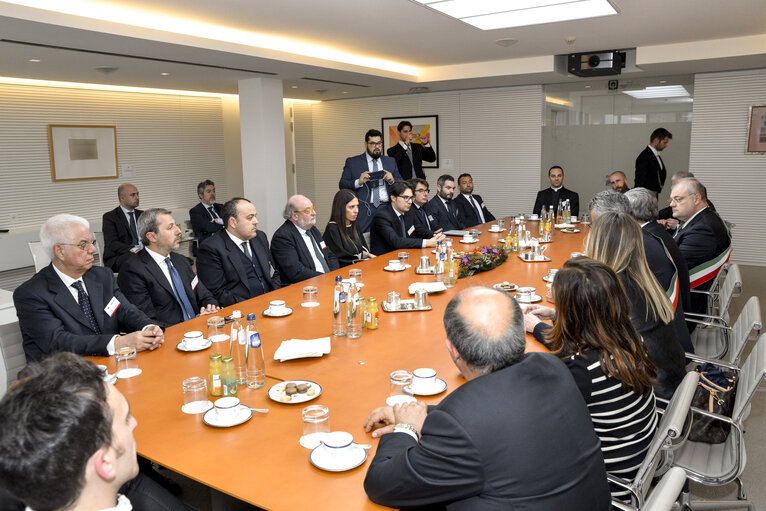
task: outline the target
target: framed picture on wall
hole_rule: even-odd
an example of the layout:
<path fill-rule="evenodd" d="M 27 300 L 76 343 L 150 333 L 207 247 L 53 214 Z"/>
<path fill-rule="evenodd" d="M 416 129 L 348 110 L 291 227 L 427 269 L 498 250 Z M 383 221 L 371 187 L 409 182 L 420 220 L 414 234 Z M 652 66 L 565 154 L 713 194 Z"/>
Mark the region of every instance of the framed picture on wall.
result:
<path fill-rule="evenodd" d="M 384 148 L 384 154 L 386 154 L 387 150 L 399 142 L 399 139 L 397 127 L 400 121 L 408 120 L 412 125 L 412 143 L 430 143 L 436 155 L 436 160 L 432 162 L 423 161 L 423 168 L 439 169 L 438 120 L 438 115 L 432 115 L 428 116 L 418 116 L 382 118 L 382 128 Z"/>
<path fill-rule="evenodd" d="M 52 181 L 61 181 L 118 178 L 118 169 L 116 143 L 116 126 L 78 125 L 60 125 L 50 124 L 48 128 L 48 136 L 51 166 Z"/>
<path fill-rule="evenodd" d="M 750 107 L 750 119 L 748 131 L 746 154 L 766 154 L 766 105 L 754 105 Z"/>

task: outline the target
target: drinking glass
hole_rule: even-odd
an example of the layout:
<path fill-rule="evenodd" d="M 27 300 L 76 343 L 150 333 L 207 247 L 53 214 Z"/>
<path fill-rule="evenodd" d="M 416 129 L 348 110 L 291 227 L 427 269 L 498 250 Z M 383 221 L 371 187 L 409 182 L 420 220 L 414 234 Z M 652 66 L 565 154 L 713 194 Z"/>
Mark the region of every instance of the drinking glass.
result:
<path fill-rule="evenodd" d="M 315 286 L 305 286 L 303 289 L 303 301 L 301 305 L 304 307 L 315 307 L 319 305 L 318 298 L 318 288 Z"/>
<path fill-rule="evenodd" d="M 330 421 L 329 408 L 321 405 L 312 405 L 302 409 L 303 433 L 299 442 L 302 446 L 311 449 L 317 447 L 324 436 L 330 432 Z"/>
<path fill-rule="evenodd" d="M 184 404 L 182 408 L 183 412 L 189 414 L 198 414 L 207 411 L 211 405 L 207 398 L 207 383 L 205 379 L 200 377 L 192 377 L 183 380 L 182 385 Z"/>

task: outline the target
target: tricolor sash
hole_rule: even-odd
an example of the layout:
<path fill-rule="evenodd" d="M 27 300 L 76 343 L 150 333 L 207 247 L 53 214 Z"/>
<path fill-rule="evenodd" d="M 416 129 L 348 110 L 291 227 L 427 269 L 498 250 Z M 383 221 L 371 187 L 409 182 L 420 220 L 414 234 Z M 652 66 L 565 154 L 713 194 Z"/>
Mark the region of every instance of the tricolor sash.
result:
<path fill-rule="evenodd" d="M 712 259 L 697 266 L 689 270 L 690 276 L 690 288 L 694 289 L 703 284 L 713 279 L 718 273 L 724 264 L 728 262 L 732 251 L 731 238 L 731 233 L 727 224 L 714 210 L 713 212 L 723 225 L 729 238 L 730 244 L 722 253 Z"/>

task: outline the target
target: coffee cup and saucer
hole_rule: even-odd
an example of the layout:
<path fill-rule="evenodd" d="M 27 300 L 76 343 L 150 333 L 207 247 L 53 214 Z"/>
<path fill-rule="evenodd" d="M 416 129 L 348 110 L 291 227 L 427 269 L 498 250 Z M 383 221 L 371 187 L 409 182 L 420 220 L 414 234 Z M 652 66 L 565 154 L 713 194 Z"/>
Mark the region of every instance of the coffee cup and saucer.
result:
<path fill-rule="evenodd" d="M 336 472 L 346 471 L 357 467 L 363 464 L 367 458 L 367 452 L 365 448 L 353 441 L 353 435 L 347 432 L 339 431 L 329 433 L 325 434 L 319 446 L 312 450 L 309 457 L 312 465 L 322 470 Z"/>
<path fill-rule="evenodd" d="M 241 404 L 239 398 L 232 396 L 227 396 L 216 400 L 213 407 L 204 414 L 202 418 L 203 422 L 209 426 L 225 428 L 226 427 L 232 427 L 243 423 L 249 420 L 253 414 L 252 410 L 247 406 Z"/>
<path fill-rule="evenodd" d="M 388 261 L 388 266 L 384 267 L 384 270 L 393 272 L 397 272 L 405 270 L 406 268 L 399 259 L 393 259 Z"/>
<path fill-rule="evenodd" d="M 436 371 L 431 368 L 419 368 L 413 371 L 413 379 L 411 384 L 403 389 L 406 392 L 414 395 L 429 396 L 436 395 L 445 391 L 447 387 L 447 383 L 443 380 L 436 377 Z"/>
<path fill-rule="evenodd" d="M 283 300 L 271 300 L 270 303 L 269 308 L 263 311 L 263 315 L 269 317 L 282 317 L 287 316 L 293 313 L 293 309 L 286 307 L 286 302 Z"/>
<path fill-rule="evenodd" d="M 194 352 L 206 349 L 212 346 L 212 341 L 203 337 L 203 332 L 199 331 L 190 331 L 185 333 L 182 341 L 176 345 L 178 350 L 188 352 Z"/>
<path fill-rule="evenodd" d="M 495 233 L 504 231 L 504 228 L 501 228 L 499 224 L 492 224 L 488 231 L 491 232 Z"/>
<path fill-rule="evenodd" d="M 534 293 L 537 291 L 534 287 L 521 287 L 516 290 L 515 298 L 518 303 L 523 304 L 528 304 L 537 302 L 542 301 L 542 297 Z"/>
<path fill-rule="evenodd" d="M 460 242 L 466 244 L 470 244 L 475 243 L 479 240 L 470 234 L 466 234 L 461 238 Z"/>

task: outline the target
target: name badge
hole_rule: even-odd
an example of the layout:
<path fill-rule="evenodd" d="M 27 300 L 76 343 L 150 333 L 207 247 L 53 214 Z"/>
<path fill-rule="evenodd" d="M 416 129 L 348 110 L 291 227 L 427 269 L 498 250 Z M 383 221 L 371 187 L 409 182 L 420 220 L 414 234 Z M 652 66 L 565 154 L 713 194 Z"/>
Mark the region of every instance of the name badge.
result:
<path fill-rule="evenodd" d="M 112 298 L 109 302 L 104 309 L 104 310 L 109 317 L 113 317 L 114 314 L 121 304 L 117 298 L 116 297 L 112 297 Z"/>
<path fill-rule="evenodd" d="M 487 207 L 483 204 L 485 203 L 481 203 L 480 207 L 483 209 L 484 209 Z"/>
<path fill-rule="evenodd" d="M 428 219 L 430 222 L 434 222 L 434 219 L 432 215 L 430 214 L 428 215 Z"/>
<path fill-rule="evenodd" d="M 323 241 L 321 241 L 320 244 L 321 249 L 324 250 L 326 249 L 326 243 Z"/>
<path fill-rule="evenodd" d="M 196 274 L 193 280 L 192 279 L 191 286 L 194 291 L 195 290 L 199 282 L 198 276 Z"/>
<path fill-rule="evenodd" d="M 413 226 L 411 226 L 408 230 L 407 232 L 408 236 L 412 235 L 413 231 L 414 233 L 415 227 Z"/>

